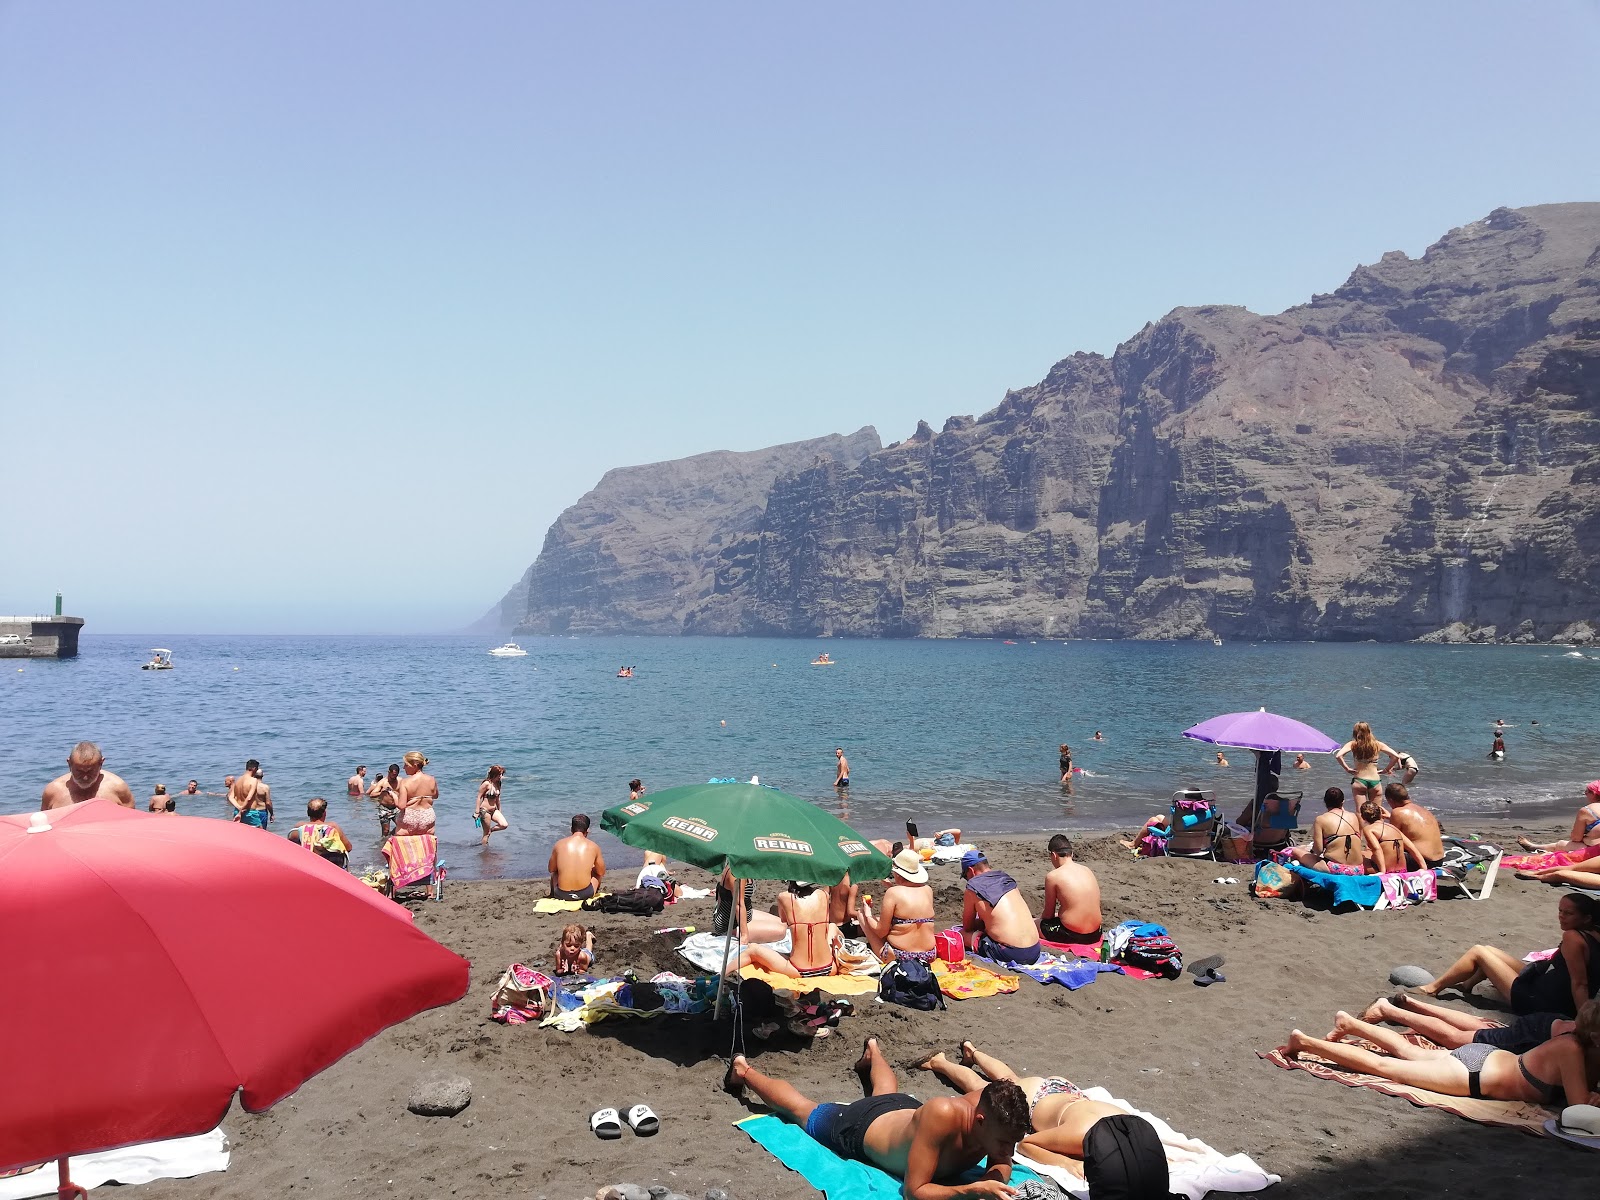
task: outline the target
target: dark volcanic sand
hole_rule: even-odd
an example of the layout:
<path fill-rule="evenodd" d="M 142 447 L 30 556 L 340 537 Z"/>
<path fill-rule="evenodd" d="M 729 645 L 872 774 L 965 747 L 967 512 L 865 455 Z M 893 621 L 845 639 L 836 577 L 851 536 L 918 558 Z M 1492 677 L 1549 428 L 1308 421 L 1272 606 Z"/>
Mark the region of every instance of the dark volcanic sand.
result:
<path fill-rule="evenodd" d="M 876 1035 L 893 1063 L 969 1038 L 1022 1071 L 1065 1074 L 1084 1086 L 1101 1085 L 1226 1152 L 1242 1151 L 1284 1178 L 1274 1197 L 1396 1197 L 1448 1192 L 1484 1197 L 1589 1195 L 1598 1157 L 1558 1141 L 1480 1126 L 1392 1098 L 1273 1068 L 1254 1053 L 1282 1042 L 1292 1026 L 1323 1034 L 1339 1008 L 1356 1010 L 1388 988 L 1389 967 L 1412 962 L 1438 971 L 1474 941 L 1496 944 L 1518 954 L 1555 945 L 1558 890 L 1502 874 L 1490 902 L 1449 901 L 1398 913 L 1331 914 L 1284 901 L 1257 902 L 1246 893 L 1250 868 L 1180 860 L 1136 861 L 1104 838 L 1079 847 L 1102 879 L 1107 925 L 1135 916 L 1165 923 L 1188 958 L 1223 953 L 1228 983 L 1216 987 L 1108 976 L 1075 993 L 1026 980 L 1016 995 L 951 1004 L 947 1012 L 924 1014 L 869 1002 L 832 1037 L 810 1046 L 750 1044 L 751 1058 L 818 1099 L 852 1099 L 860 1093 L 851 1069 L 864 1036 Z M 385 1032 L 260 1117 L 233 1111 L 223 1125 L 233 1141 L 232 1167 L 224 1174 L 148 1185 L 147 1197 L 533 1197 L 578 1200 L 610 1182 L 661 1183 L 693 1196 L 715 1185 L 742 1199 L 813 1197 L 815 1191 L 730 1126 L 748 1111 L 719 1090 L 732 1027 L 702 1019 L 612 1020 L 575 1034 L 497 1025 L 487 1019 L 488 998 L 507 962 L 542 962 L 565 918 L 530 912 L 545 883 L 498 881 L 450 885 L 444 904 L 414 904 L 418 925 L 474 962 L 469 997 Z M 710 923 L 711 900 L 680 903 L 657 918 L 595 916 L 601 969 L 687 969 L 655 926 Z M 471 1077 L 474 1102 L 454 1119 L 421 1119 L 404 1108 L 414 1077 L 436 1067 Z M 1037 911 L 1046 863 L 1041 835 L 986 841 L 991 860 L 1019 878 Z M 602 1143 L 586 1129 L 591 1110 L 643 1101 L 662 1117 L 659 1135 Z M 955 868 L 935 868 L 941 917 L 959 915 L 959 883 Z M 930 1075 L 902 1073 L 907 1089 L 929 1098 L 944 1087 Z M 1532 831 L 1539 841 L 1560 836 L 1568 826 L 1540 822 Z M 1519 826 L 1477 827 L 1509 845 Z M 777 884 L 760 885 L 757 901 L 769 903 Z M 1230 887 L 1210 880 L 1230 873 L 1242 881 Z"/>

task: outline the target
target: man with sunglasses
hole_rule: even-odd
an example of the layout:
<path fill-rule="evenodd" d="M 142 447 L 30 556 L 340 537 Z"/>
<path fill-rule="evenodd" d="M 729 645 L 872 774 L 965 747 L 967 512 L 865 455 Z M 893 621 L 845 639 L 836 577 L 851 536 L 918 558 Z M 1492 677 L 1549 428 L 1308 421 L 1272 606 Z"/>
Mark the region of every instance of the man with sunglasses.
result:
<path fill-rule="evenodd" d="M 129 808 L 136 808 L 135 800 L 127 783 L 119 776 L 103 769 L 104 758 L 97 744 L 85 741 L 77 744 L 70 753 L 67 762 L 69 770 L 46 785 L 41 800 L 41 810 L 65 807 L 96 798 L 108 799 Z"/>

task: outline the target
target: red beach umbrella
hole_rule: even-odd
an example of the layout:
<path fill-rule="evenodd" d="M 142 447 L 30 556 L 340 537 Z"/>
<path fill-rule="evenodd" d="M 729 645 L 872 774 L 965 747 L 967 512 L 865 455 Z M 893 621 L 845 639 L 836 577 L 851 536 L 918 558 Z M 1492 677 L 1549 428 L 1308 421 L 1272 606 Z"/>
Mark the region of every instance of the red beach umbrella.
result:
<path fill-rule="evenodd" d="M 218 1126 L 237 1091 L 246 1110 L 263 1111 L 385 1028 L 466 994 L 469 964 L 415 927 L 408 911 L 286 839 L 237 824 L 198 817 L 140 813 L 98 800 L 50 812 L 0 817 L 0 1031 L 0 1170 L 61 1158 L 63 1195 L 69 1195 L 65 1157 L 208 1131 Z"/>

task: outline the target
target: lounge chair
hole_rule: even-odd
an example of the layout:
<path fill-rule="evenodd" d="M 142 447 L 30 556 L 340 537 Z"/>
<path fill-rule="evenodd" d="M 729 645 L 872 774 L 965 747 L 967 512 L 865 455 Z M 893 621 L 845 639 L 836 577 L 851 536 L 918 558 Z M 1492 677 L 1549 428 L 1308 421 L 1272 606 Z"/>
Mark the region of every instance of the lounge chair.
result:
<path fill-rule="evenodd" d="M 426 880 L 429 899 L 443 900 L 444 864 L 439 858 L 437 837 L 432 834 L 395 834 L 384 843 L 382 852 L 388 864 L 389 882 L 388 894 L 394 896 L 403 888 Z"/>
<path fill-rule="evenodd" d="M 1165 855 L 1170 856 L 1215 859 L 1217 838 L 1221 816 L 1214 791 L 1206 791 L 1196 788 L 1185 788 L 1173 794 L 1170 804 L 1170 833 L 1165 842 Z"/>

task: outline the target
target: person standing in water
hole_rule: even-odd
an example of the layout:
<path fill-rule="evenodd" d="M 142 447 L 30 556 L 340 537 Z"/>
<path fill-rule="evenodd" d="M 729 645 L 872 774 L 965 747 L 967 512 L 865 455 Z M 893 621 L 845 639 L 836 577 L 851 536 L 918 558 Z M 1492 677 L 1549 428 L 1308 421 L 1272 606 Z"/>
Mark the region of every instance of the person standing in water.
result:
<path fill-rule="evenodd" d="M 1492 748 L 1488 756 L 1491 760 L 1498 761 L 1503 761 L 1506 757 L 1506 749 L 1503 736 L 1498 729 L 1495 734 Z"/>
<path fill-rule="evenodd" d="M 1060 782 L 1064 784 L 1070 783 L 1072 771 L 1072 755 L 1068 744 L 1061 743 L 1059 749 Z"/>
<path fill-rule="evenodd" d="M 482 834 L 480 846 L 488 846 L 491 833 L 508 828 L 508 823 L 501 809 L 501 786 L 505 769 L 497 764 L 488 768 L 485 779 L 480 783 L 475 804 L 474 818 Z"/>
<path fill-rule="evenodd" d="M 367 769 L 365 765 L 358 765 L 353 774 L 347 781 L 347 795 L 352 798 L 362 797 L 366 792 L 366 782 L 365 777 Z"/>
<path fill-rule="evenodd" d="M 836 789 L 850 787 L 850 770 L 848 761 L 842 748 L 836 747 L 835 753 L 836 757 L 836 777 L 834 783 Z"/>
<path fill-rule="evenodd" d="M 1389 746 L 1376 739 L 1369 724 L 1363 720 L 1354 725 L 1351 739 L 1336 752 L 1335 757 L 1341 768 L 1352 776 L 1352 797 L 1358 807 L 1367 801 L 1380 802 L 1383 772 L 1378 769 L 1377 760 L 1380 754 L 1389 755 L 1389 769 L 1398 763 L 1399 755 Z M 1346 760 L 1347 755 L 1354 759 L 1353 763 Z"/>

